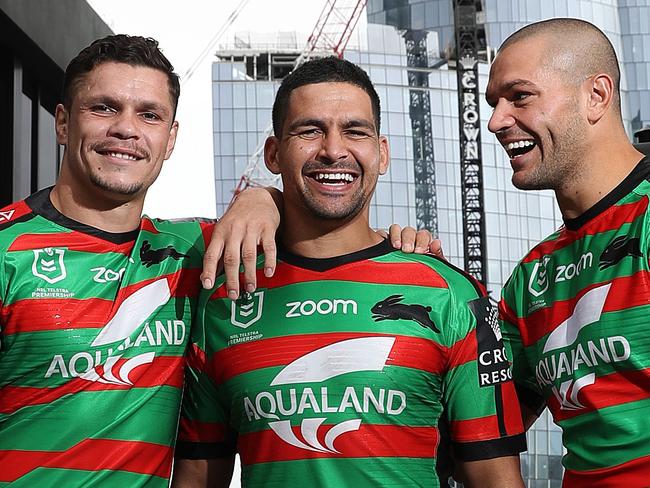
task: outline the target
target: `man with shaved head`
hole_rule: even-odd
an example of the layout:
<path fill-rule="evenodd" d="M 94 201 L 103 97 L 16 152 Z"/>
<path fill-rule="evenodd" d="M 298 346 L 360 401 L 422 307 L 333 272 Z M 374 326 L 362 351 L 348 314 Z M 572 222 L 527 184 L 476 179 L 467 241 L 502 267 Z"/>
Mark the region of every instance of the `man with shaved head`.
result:
<path fill-rule="evenodd" d="M 500 308 L 503 331 L 527 427 L 548 406 L 556 422 L 563 430 L 565 487 L 646 487 L 650 485 L 650 341 L 648 312 L 650 302 L 649 229 L 650 160 L 634 149 L 625 132 L 621 115 L 619 86 L 620 74 L 615 51 L 605 35 L 591 24 L 577 19 L 553 19 L 526 26 L 505 41 L 492 66 L 486 96 L 494 110 L 488 126 L 508 153 L 513 171 L 512 184 L 521 189 L 554 189 L 565 225 L 534 248 L 522 259 L 505 285 Z"/>

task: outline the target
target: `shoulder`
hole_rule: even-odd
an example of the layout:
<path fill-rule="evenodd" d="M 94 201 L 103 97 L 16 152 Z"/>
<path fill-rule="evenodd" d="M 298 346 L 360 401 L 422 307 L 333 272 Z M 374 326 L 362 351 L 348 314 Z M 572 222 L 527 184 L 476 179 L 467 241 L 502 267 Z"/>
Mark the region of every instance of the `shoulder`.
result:
<path fill-rule="evenodd" d="M 151 218 L 146 215 L 142 217 L 141 230 L 156 234 L 164 234 L 174 240 L 183 240 L 193 245 L 200 243 L 200 248 L 204 249 L 207 244 L 216 220 L 201 218 L 165 219 Z"/>
<path fill-rule="evenodd" d="M 448 261 L 429 254 L 406 254 L 399 251 L 395 251 L 389 255 L 397 261 L 408 263 L 417 267 L 412 274 L 414 280 L 423 281 L 422 285 L 426 285 L 428 280 L 430 286 L 448 288 L 450 295 L 469 300 L 487 295 L 485 289 L 481 283 L 465 271 Z"/>

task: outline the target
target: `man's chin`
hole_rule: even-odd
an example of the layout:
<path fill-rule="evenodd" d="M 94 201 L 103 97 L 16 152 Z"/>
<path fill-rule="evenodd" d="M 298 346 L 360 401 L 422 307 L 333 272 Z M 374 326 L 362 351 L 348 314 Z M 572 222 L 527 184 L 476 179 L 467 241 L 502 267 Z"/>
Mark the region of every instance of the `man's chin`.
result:
<path fill-rule="evenodd" d="M 133 183 L 108 181 L 97 177 L 91 177 L 91 180 L 95 187 L 107 193 L 111 193 L 117 197 L 127 198 L 137 196 L 143 189 L 144 185 L 140 182 Z"/>

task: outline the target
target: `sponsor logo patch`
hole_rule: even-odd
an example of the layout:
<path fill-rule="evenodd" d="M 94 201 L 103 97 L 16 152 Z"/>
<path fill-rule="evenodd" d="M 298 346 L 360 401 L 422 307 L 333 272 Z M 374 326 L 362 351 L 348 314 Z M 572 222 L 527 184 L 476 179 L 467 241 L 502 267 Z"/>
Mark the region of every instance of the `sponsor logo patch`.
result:
<path fill-rule="evenodd" d="M 288 444 L 309 451 L 331 454 L 341 454 L 335 445 L 336 440 L 344 434 L 358 430 L 363 422 L 360 418 L 348 419 L 327 427 L 323 426 L 329 413 L 353 413 L 361 414 L 373 411 L 387 415 L 400 415 L 407 407 L 406 395 L 403 391 L 367 386 L 343 386 L 330 393 L 330 386 L 303 386 L 307 383 L 320 384 L 332 379 L 354 372 L 383 371 L 395 341 L 395 337 L 365 337 L 346 340 L 326 346 L 306 354 L 287 365 L 272 379 L 268 391 L 262 391 L 253 396 L 243 398 L 244 411 L 249 421 L 269 420 L 268 425 L 278 437 Z M 299 436 L 291 427 L 300 420 Z M 318 416 L 299 420 L 300 416 L 309 414 Z"/>
<path fill-rule="evenodd" d="M 479 382 L 479 387 L 486 387 L 509 381 L 512 377 L 510 363 L 507 358 L 498 319 L 498 313 L 496 308 L 490 301 L 489 297 L 482 297 L 468 302 L 469 307 L 476 319 L 476 331 L 478 360 L 477 362 Z"/>

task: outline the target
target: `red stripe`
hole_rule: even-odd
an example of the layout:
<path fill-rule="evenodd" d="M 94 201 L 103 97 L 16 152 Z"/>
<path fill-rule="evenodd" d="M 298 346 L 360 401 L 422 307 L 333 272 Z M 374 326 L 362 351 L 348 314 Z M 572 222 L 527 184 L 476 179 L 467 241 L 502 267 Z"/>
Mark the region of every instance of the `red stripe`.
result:
<path fill-rule="evenodd" d="M 647 488 L 650 484 L 650 455 L 648 455 L 616 466 L 580 472 L 567 469 L 564 476 L 562 488 Z"/>
<path fill-rule="evenodd" d="M 45 248 L 44 243 L 47 242 L 47 247 L 60 248 L 64 248 L 74 251 L 81 251 L 91 253 L 99 253 L 114 252 L 129 255 L 133 249 L 134 241 L 119 244 L 104 240 L 98 237 L 76 231 L 69 231 L 71 232 L 46 234 L 45 233 L 33 234 L 24 234 L 16 239 L 11 245 L 8 251 L 24 251 Z"/>
<path fill-rule="evenodd" d="M 344 433 L 334 441 L 333 446 L 340 453 L 317 452 L 289 445 L 281 439 L 271 429 L 239 436 L 239 452 L 244 466 L 257 463 L 322 458 L 379 457 L 410 457 L 433 458 L 436 454 L 438 442 L 438 432 L 436 427 L 410 427 L 391 425 L 372 425 L 362 424 L 358 430 Z M 325 447 L 324 438 L 331 425 L 322 425 L 319 430 L 319 442 Z M 294 426 L 292 429 L 297 438 L 304 441 L 299 426 Z"/>
<path fill-rule="evenodd" d="M 179 427 L 179 432 L 178 437 L 179 441 L 192 442 L 212 443 L 225 441 L 229 432 L 226 425 L 216 423 L 202 422 L 195 420 L 191 420 L 181 417 Z"/>
<path fill-rule="evenodd" d="M 209 365 L 209 373 L 216 383 L 220 384 L 238 375 L 262 368 L 284 366 L 308 353 L 329 345 L 349 339 L 365 337 L 396 337 L 386 365 L 410 367 L 437 374 L 444 370 L 448 353 L 444 347 L 428 339 L 406 336 L 396 336 L 384 334 L 354 333 L 328 333 L 326 334 L 311 334 L 279 337 L 266 339 L 240 344 L 222 350 L 214 355 Z"/>
<path fill-rule="evenodd" d="M 425 264 L 412 262 L 398 263 L 383 262 L 379 264 L 371 260 L 365 260 L 344 265 L 327 271 L 327 273 L 304 269 L 283 262 L 279 263 L 272 278 L 265 277 L 262 269 L 257 269 L 257 278 L 258 288 L 273 289 L 293 284 L 314 281 L 343 281 L 379 284 L 390 284 L 402 286 L 406 283 L 415 286 L 425 286 L 433 288 L 448 288 L 448 284 L 440 274 Z M 225 283 L 215 290 L 211 298 L 226 298 Z M 243 273 L 240 278 L 240 282 L 244 282 Z"/>
<path fill-rule="evenodd" d="M 509 381 L 501 384 L 501 388 L 503 411 L 503 416 L 507 435 L 510 436 L 516 435 L 524 432 L 522 417 L 520 406 L 517 396 L 515 386 L 513 381 Z"/>
<path fill-rule="evenodd" d="M 526 318 L 515 318 L 515 323 L 519 329 L 524 346 L 530 346 L 552 331 L 573 314 L 577 301 L 589 291 L 605 283 L 596 283 L 584 288 L 574 297 L 568 300 L 559 300 L 553 303 L 551 307 L 547 307 L 535 312 Z M 650 303 L 650 271 L 640 271 L 632 275 L 612 280 L 610 289 L 603 308 L 603 313 L 628 309 Z M 501 309 L 508 315 L 513 316 L 512 312 L 506 308 Z"/>
<path fill-rule="evenodd" d="M 119 308 L 122 302 L 136 291 L 162 278 L 154 277 L 120 289 L 115 301 L 96 298 L 80 299 L 51 299 L 39 298 L 19 300 L 1 309 L 0 314 L 3 325 L 3 334 L 8 335 L 25 332 L 71 329 L 94 328 L 101 328 L 109 321 Z M 172 296 L 177 297 L 195 297 L 198 293 L 200 283 L 199 279 L 200 269 L 185 269 L 166 276 Z"/>
<path fill-rule="evenodd" d="M 166 478 L 170 477 L 171 471 L 172 451 L 171 447 L 145 442 L 102 439 L 87 439 L 67 450 L 63 451 L 44 451 L 0 450 L 0 482 L 12 482 L 40 467 L 46 468 L 73 469 L 88 471 L 111 470 L 125 471 Z"/>
<path fill-rule="evenodd" d="M 622 205 L 612 206 L 597 217 L 588 225 L 581 228 L 576 231 L 572 231 L 565 228 L 562 231 L 558 239 L 543 242 L 538 245 L 521 261 L 524 263 L 530 263 L 563 248 L 588 235 L 594 235 L 608 231 L 617 230 L 623 225 L 627 223 L 631 223 L 646 212 L 648 205 L 648 198 L 645 196 L 638 201 Z"/>
<path fill-rule="evenodd" d="M 158 230 L 150 219 L 147 218 L 142 220 L 141 225 L 140 227 L 142 231 L 145 231 L 154 234 L 159 234 Z"/>
<path fill-rule="evenodd" d="M 216 222 L 200 222 L 200 226 L 203 238 L 204 246 L 206 249 L 211 240 L 212 234 L 214 230 Z"/>
<path fill-rule="evenodd" d="M 77 377 L 58 387 L 47 387 L 43 388 L 15 386 L 8 385 L 0 388 L 0 413 L 10 414 L 24 407 L 45 404 L 55 401 L 66 395 L 92 391 L 123 390 L 134 388 L 151 388 L 165 385 L 181 389 L 183 382 L 183 357 L 163 356 L 154 358 L 153 363 L 140 365 L 131 371 L 129 378 L 134 385 L 124 385 L 106 384 L 83 379 Z M 112 370 L 119 372 L 120 366 L 124 364 L 124 360 L 120 360 Z"/>
<path fill-rule="evenodd" d="M 586 408 L 575 410 L 562 410 L 555 396 L 546 399 L 555 421 L 559 422 L 592 411 L 608 407 L 642 400 L 650 398 L 650 368 L 640 370 L 630 371 L 622 371 L 597 377 L 593 384 L 583 387 L 578 394 L 578 399 Z"/>
<path fill-rule="evenodd" d="M 11 212 L 13 210 L 14 213 L 12 214 L 10 219 L 0 216 L 0 224 L 4 224 L 15 220 L 19 218 L 32 212 L 32 209 L 27 205 L 25 201 L 20 201 L 9 205 L 1 209 L 0 208 L 0 212 L 7 213 Z"/>
<path fill-rule="evenodd" d="M 496 415 L 489 416 L 472 419 L 450 421 L 451 438 L 456 442 L 473 442 L 494 439 L 500 437 L 498 423 L 498 419 Z"/>
<path fill-rule="evenodd" d="M 93 328 L 102 328 L 107 322 L 107 318 L 113 306 L 113 301 L 95 298 L 81 300 L 77 299 L 21 299 L 3 308 L 0 314 L 3 324 L 3 333 L 8 336 L 16 333 L 55 330 Z"/>

